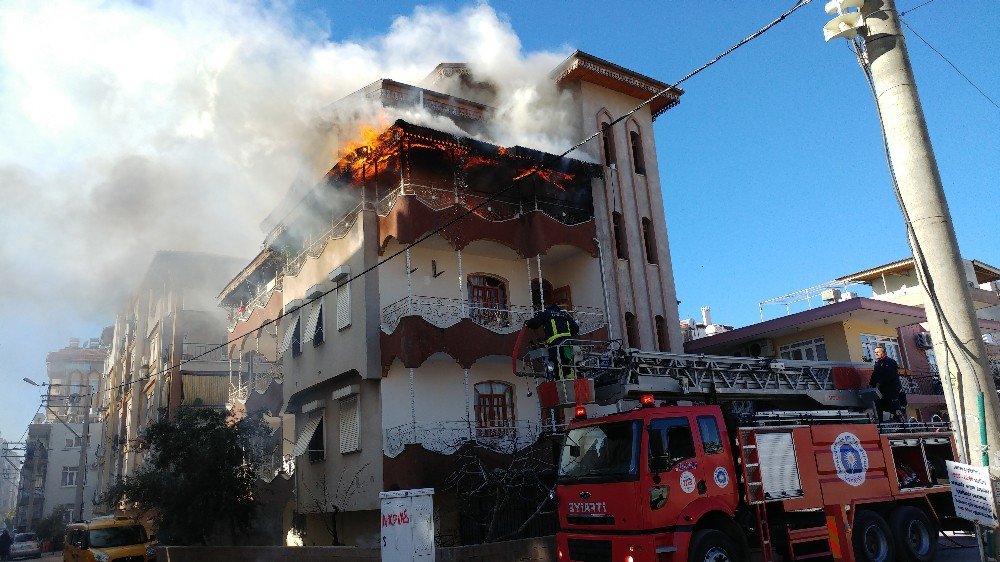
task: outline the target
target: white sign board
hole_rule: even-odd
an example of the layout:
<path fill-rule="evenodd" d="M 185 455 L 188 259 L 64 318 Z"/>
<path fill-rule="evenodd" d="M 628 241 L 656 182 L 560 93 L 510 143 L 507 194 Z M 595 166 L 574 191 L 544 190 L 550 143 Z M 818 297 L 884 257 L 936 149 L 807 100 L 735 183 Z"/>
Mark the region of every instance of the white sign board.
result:
<path fill-rule="evenodd" d="M 950 461 L 946 461 L 949 479 L 952 489 L 952 496 L 957 516 L 995 529 L 998 525 L 993 490 L 988 469 Z"/>
<path fill-rule="evenodd" d="M 383 561 L 400 562 L 433 561 L 435 556 L 434 545 L 433 488 L 418 489 L 386 492 L 380 492 L 379 496 L 381 504 L 381 557 Z"/>

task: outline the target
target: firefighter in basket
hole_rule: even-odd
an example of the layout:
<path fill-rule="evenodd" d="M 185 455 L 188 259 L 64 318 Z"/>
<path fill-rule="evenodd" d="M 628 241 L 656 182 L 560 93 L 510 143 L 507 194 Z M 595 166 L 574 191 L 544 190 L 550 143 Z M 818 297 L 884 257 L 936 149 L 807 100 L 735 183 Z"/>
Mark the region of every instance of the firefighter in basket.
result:
<path fill-rule="evenodd" d="M 579 329 L 577 322 L 565 311 L 560 308 L 558 304 L 551 304 L 546 308 L 539 312 L 533 317 L 525 322 L 526 327 L 532 329 L 543 328 L 550 362 L 554 369 L 553 376 L 560 379 L 570 379 L 575 378 L 574 359 L 572 344 L 566 342 L 578 335 Z"/>

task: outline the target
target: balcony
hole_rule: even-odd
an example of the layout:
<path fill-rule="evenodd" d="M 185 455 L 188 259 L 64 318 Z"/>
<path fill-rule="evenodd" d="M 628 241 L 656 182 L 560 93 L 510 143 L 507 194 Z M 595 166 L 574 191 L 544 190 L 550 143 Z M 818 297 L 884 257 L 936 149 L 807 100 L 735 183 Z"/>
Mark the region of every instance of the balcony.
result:
<path fill-rule="evenodd" d="M 508 421 L 501 427 L 480 427 L 474 422 L 466 420 L 454 421 L 424 422 L 413 424 L 406 424 L 386 429 L 384 433 L 383 451 L 385 455 L 394 458 L 404 451 L 406 445 L 419 445 L 430 451 L 447 455 L 452 454 L 469 442 L 503 454 L 511 454 L 530 446 L 545 434 L 559 433 L 565 430 L 564 426 L 534 421 Z"/>
<path fill-rule="evenodd" d="M 228 331 L 232 332 L 238 323 L 247 321 L 256 309 L 267 307 L 273 293 L 282 291 L 282 277 L 277 277 L 274 281 L 269 283 L 259 292 L 255 295 L 245 304 L 233 307 L 227 307 L 229 314 Z"/>
<path fill-rule="evenodd" d="M 415 296 L 403 298 L 383 308 L 381 314 L 381 328 L 384 333 L 391 334 L 404 316 L 419 316 L 437 328 L 448 328 L 466 319 L 496 334 L 511 334 L 519 331 L 526 320 L 530 319 L 537 312 L 531 307 L 520 305 L 509 305 L 502 308 L 482 307 L 461 299 L 438 297 Z M 606 326 L 604 311 L 593 307 L 576 307 L 568 311 L 580 325 L 580 334 L 588 334 Z"/>

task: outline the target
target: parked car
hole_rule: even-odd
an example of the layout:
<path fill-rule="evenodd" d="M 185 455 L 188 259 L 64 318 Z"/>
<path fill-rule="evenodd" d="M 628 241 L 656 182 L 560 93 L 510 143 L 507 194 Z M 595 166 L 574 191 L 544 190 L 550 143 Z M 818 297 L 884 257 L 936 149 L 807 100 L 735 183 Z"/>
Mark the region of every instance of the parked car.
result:
<path fill-rule="evenodd" d="M 36 533 L 17 533 L 11 546 L 10 557 L 14 560 L 21 558 L 41 558 L 41 546 Z"/>
<path fill-rule="evenodd" d="M 119 516 L 95 517 L 89 521 L 73 523 L 67 526 L 63 554 L 63 562 L 112 562 L 117 561 L 140 562 L 152 559 L 150 556 L 156 543 L 147 534 L 145 527 L 133 518 Z"/>

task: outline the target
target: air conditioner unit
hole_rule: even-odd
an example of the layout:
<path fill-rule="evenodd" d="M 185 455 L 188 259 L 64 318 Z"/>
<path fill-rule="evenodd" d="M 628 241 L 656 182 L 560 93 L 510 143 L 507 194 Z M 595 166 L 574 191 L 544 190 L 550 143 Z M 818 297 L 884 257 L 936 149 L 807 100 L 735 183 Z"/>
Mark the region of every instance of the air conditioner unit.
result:
<path fill-rule="evenodd" d="M 827 289 L 822 291 L 821 295 L 821 299 L 825 302 L 839 302 L 841 295 L 841 289 L 832 288 L 834 289 Z"/>
<path fill-rule="evenodd" d="M 916 345 L 923 349 L 929 349 L 933 347 L 931 336 L 930 332 L 920 332 L 915 335 Z"/>
<path fill-rule="evenodd" d="M 750 357 L 770 357 L 774 356 L 774 349 L 771 340 L 767 339 L 753 341 L 748 343 L 745 349 L 746 355 Z"/>

